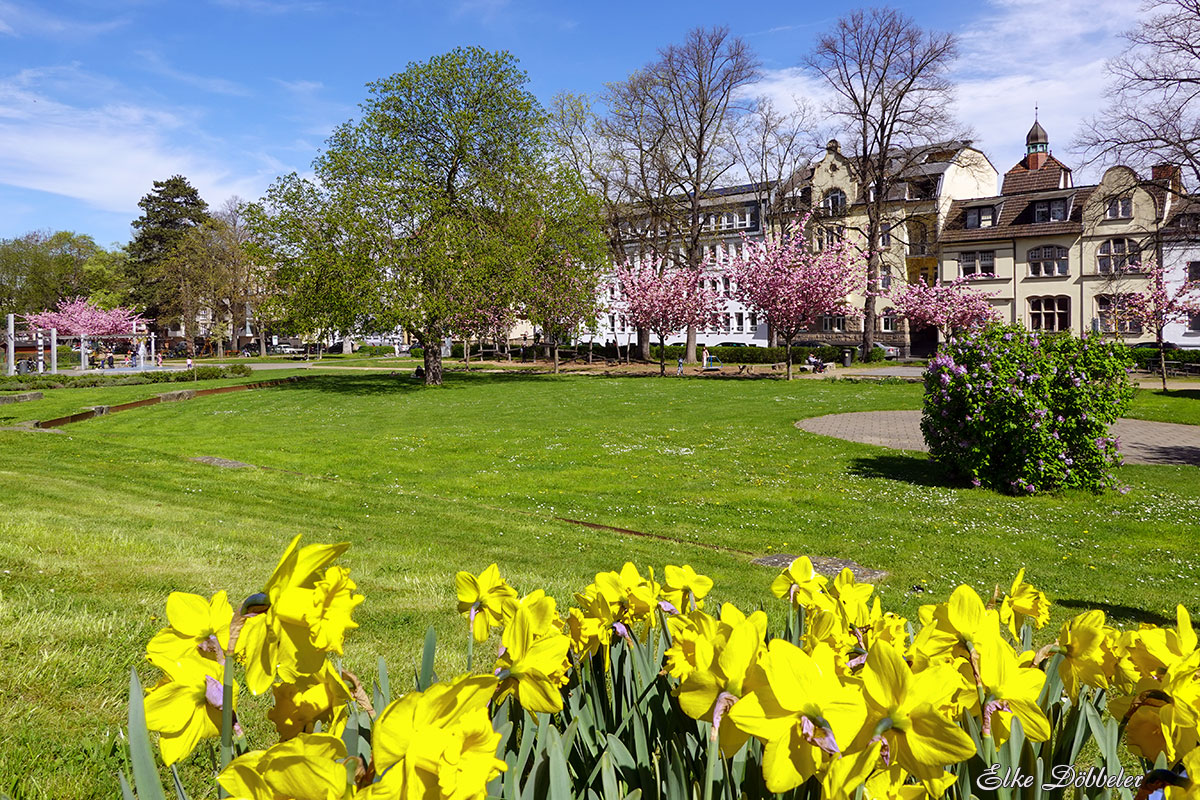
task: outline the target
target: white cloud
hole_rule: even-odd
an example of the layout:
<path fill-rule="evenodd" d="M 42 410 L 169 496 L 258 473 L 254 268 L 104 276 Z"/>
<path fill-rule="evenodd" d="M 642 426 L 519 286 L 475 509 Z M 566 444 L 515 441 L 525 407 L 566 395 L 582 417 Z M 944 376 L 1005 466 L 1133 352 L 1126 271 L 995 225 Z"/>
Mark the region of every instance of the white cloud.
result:
<path fill-rule="evenodd" d="M 1041 0 L 990 0 L 981 16 L 959 32 L 962 56 L 952 75 L 957 85 L 955 105 L 960 122 L 974 130 L 976 144 L 1002 173 L 1024 156 L 1024 137 L 1033 121 L 1035 102 L 1039 108 L 1039 119 L 1050 134 L 1053 151 L 1069 166 L 1076 162 L 1068 148 L 1082 122 L 1102 109 L 1107 78 L 1103 64 L 1124 49 L 1120 34 L 1137 24 L 1137 5 L 1126 0 L 1061 0 L 1051 9 Z M 793 97 L 807 98 L 818 111 L 831 94 L 825 84 L 798 67 L 767 71 L 750 93 L 769 97 L 780 107 L 789 107 Z M 1079 183 L 1097 177 L 1086 173 L 1076 176 Z"/>
<path fill-rule="evenodd" d="M 217 204 L 232 194 L 255 198 L 277 173 L 279 164 L 263 156 L 231 153 L 218 142 L 207 141 L 196 131 L 195 115 L 185 109 L 152 108 L 113 99 L 92 104 L 61 99 L 48 92 L 64 70 L 28 71 L 0 80 L 0 175 L 6 184 L 78 199 L 99 210 L 136 213 L 137 200 L 151 188 L 151 183 L 179 173 L 187 177 L 210 203 Z M 90 77 L 79 72 L 85 82 Z"/>
<path fill-rule="evenodd" d="M 128 24 L 128 19 L 124 18 L 96 21 L 90 21 L 56 16 L 38 8 L 0 0 L 0 34 L 22 36 L 27 34 L 52 38 L 86 38 L 105 33 Z"/>
<path fill-rule="evenodd" d="M 198 89 L 211 93 L 233 96 L 249 96 L 253 93 L 245 86 L 223 78 L 199 75 L 182 71 L 173 67 L 160 55 L 151 51 L 141 51 L 137 53 L 144 61 L 147 69 L 156 74 Z"/>

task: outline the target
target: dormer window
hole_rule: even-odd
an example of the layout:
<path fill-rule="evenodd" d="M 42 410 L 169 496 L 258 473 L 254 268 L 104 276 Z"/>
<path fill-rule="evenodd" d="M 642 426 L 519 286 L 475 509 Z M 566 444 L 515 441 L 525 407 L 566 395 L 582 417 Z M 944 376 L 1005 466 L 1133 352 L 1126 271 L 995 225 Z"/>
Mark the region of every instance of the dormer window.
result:
<path fill-rule="evenodd" d="M 970 208 L 966 210 L 966 228 L 986 228 L 994 226 L 994 208 L 990 206 Z"/>
<path fill-rule="evenodd" d="M 1035 203 L 1034 211 L 1035 223 L 1041 223 L 1055 221 L 1063 221 L 1067 219 L 1067 203 L 1065 198 L 1061 198 L 1047 201 L 1039 201 Z"/>
<path fill-rule="evenodd" d="M 1127 219 L 1132 218 L 1132 207 L 1133 203 L 1131 197 L 1124 197 L 1120 198 L 1113 198 L 1108 201 L 1106 212 L 1106 219 Z"/>

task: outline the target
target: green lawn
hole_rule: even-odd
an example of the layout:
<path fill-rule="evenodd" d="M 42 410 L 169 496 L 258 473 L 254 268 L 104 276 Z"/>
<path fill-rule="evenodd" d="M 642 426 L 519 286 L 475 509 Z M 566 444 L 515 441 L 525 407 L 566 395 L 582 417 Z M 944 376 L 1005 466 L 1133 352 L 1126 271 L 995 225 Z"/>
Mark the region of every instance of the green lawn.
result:
<path fill-rule="evenodd" d="M 453 572 L 479 570 L 493 561 L 523 591 L 543 586 L 563 604 L 601 568 L 687 562 L 714 577 L 716 597 L 779 612 L 767 589 L 775 571 L 748 564 L 753 555 L 779 551 L 842 557 L 892 573 L 879 587 L 885 605 L 907 615 L 966 581 L 985 593 L 1027 565 L 1027 577 L 1057 600 L 1056 623 L 1083 606 L 1104 608 L 1120 622 L 1159 621 L 1179 602 L 1200 606 L 1195 547 L 1200 485 L 1193 467 L 1124 467 L 1129 494 L 1013 498 L 951 486 L 924 458 L 809 434 L 793 427 L 799 418 L 843 411 L 919 407 L 921 386 L 899 384 L 449 374 L 446 387 L 430 389 L 381 373 L 341 373 L 274 388 L 147 407 L 70 426 L 60 434 L 0 430 L 0 720 L 8 746 L 0 749 L 0 791 L 31 797 L 113 796 L 128 670 L 159 625 L 167 592 L 229 590 L 236 600 L 260 587 L 290 535 L 354 543 L 346 560 L 367 599 L 347 649 L 346 666 L 370 679 L 377 654 L 387 657 L 398 686 L 411 674 L 425 627 L 440 631 L 439 673 L 464 669 L 463 624 L 453 613 Z M 0 407 L 0 415 L 52 416 L 48 410 L 117 402 L 178 388 L 167 385 L 48 391 L 45 401 Z M 1130 415 L 1200 423 L 1200 396 L 1141 392 Z M 556 520 L 556 516 L 630 529 L 669 540 L 594 530 Z M 222 469 L 189 460 L 215 455 L 271 469 Z M 206 758 L 197 758 L 185 772 L 197 778 Z"/>

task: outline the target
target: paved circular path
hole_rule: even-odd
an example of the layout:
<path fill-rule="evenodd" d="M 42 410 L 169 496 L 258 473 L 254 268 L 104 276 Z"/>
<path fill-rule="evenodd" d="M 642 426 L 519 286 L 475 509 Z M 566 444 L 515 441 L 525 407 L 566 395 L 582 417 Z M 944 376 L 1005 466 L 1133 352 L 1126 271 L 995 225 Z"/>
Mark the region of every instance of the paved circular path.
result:
<path fill-rule="evenodd" d="M 816 434 L 903 450 L 928 451 L 920 427 L 921 411 L 900 410 L 835 414 L 801 420 L 795 426 Z M 1118 438 L 1126 464 L 1180 464 L 1200 466 L 1200 426 L 1127 419 L 1119 419 L 1110 429 Z"/>

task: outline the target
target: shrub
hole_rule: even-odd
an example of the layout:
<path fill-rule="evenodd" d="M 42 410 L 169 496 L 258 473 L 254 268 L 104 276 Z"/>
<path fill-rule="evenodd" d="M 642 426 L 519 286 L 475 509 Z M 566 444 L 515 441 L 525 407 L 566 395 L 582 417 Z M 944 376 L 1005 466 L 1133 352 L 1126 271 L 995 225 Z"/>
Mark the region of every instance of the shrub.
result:
<path fill-rule="evenodd" d="M 786 359 L 786 350 L 782 347 L 710 347 L 709 352 L 723 363 L 730 364 L 770 364 L 783 363 Z M 815 352 L 822 361 L 828 362 L 841 363 L 841 347 L 829 345 L 816 348 L 792 347 L 792 364 L 803 364 L 810 353 Z M 667 361 L 674 361 L 685 353 L 686 347 L 668 346 L 666 350 Z M 656 344 L 651 349 L 652 359 L 658 359 L 659 348 Z M 697 345 L 698 356 L 703 349 L 703 345 Z M 852 358 L 857 359 L 857 349 L 854 349 Z"/>
<path fill-rule="evenodd" d="M 1134 390 L 1126 375 L 1132 363 L 1128 348 L 1089 335 L 1081 339 L 1065 334 L 1040 335 L 1018 326 L 991 326 L 945 345 L 925 372 L 925 395 L 921 427 L 932 458 L 973 482 L 1006 492 L 1023 493 L 1074 487 L 1097 491 L 1117 485 L 1111 468 L 1121 463 L 1116 439 L 1109 434 L 1109 427 L 1128 406 Z"/>
<path fill-rule="evenodd" d="M 830 581 L 805 557 L 795 559 L 769 587 L 786 608 L 784 630 L 768 632 L 765 612 L 747 613 L 709 597 L 714 582 L 687 566 L 666 566 L 661 583 L 629 562 L 618 572 L 599 573 L 564 616 L 540 588 L 520 597 L 492 564 L 481 573 L 458 572 L 455 581 L 468 673 L 442 682 L 435 676 L 436 638 L 430 628 L 412 691 L 404 692 L 380 660 L 377 682 L 369 689 L 339 663 L 361 596 L 347 569 L 334 563 L 349 545 L 300 545 L 296 536 L 271 577 L 235 611 L 223 590 L 210 598 L 176 592 L 166 600 L 166 626 L 148 643 L 146 659 L 163 674 L 146 693 L 135 669 L 130 680 L 129 756 L 138 797 L 163 797 L 148 729 L 155 729 L 165 764 L 194 757 L 207 767 L 215 753 L 202 740 L 220 738 L 220 787 L 237 798 L 551 798 L 565 800 L 740 798 L 758 800 L 782 792 L 792 798 L 974 796 L 1001 775 L 1039 781 L 1028 797 L 1053 797 L 1040 780 L 1068 781 L 1081 763 L 1119 780 L 1124 772 L 1119 744 L 1139 759 L 1128 790 L 1154 767 L 1196 775 L 1200 768 L 1194 686 L 1198 675 L 1196 637 L 1186 608 L 1178 606 L 1176 628 L 1148 626 L 1122 632 L 1107 626 L 1103 610 L 1084 611 L 1064 624 L 1053 643 L 1033 652 L 1033 632 L 1050 621 L 1050 600 L 1019 573 L 1006 593 L 997 589 L 988 606 L 970 586 L 960 585 L 946 602 L 924 605 L 919 621 L 884 612 L 871 584 L 858 583 L 849 568 Z M 238 674 L 245 688 L 273 699 L 269 726 L 237 724 Z M 474 656 L 499 631 L 497 656 Z"/>
<path fill-rule="evenodd" d="M 1154 372 L 1159 371 L 1159 356 L 1157 348 L 1130 348 L 1130 353 L 1135 363 L 1139 369 Z M 1186 364 L 1195 364 L 1200 363 L 1200 348 L 1190 349 L 1167 350 L 1165 354 L 1165 360 L 1179 362 Z"/>

